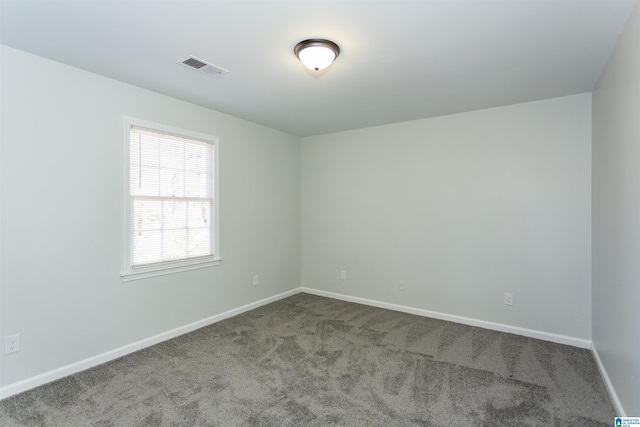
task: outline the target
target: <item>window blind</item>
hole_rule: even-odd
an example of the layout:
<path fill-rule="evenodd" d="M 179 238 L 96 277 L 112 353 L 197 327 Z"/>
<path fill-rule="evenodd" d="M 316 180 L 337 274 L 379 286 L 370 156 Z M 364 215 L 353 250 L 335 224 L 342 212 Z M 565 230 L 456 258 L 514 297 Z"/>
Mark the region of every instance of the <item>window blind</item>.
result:
<path fill-rule="evenodd" d="M 129 140 L 130 144 L 131 250 L 132 267 L 137 267 L 213 255 L 213 251 L 214 173 L 214 146 L 209 143 L 139 128 L 131 127 Z"/>

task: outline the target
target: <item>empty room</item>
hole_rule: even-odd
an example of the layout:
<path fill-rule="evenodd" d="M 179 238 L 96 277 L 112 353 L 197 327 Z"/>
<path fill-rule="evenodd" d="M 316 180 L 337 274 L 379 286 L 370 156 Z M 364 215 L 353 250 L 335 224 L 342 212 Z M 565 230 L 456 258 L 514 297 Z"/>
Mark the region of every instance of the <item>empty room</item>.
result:
<path fill-rule="evenodd" d="M 0 333 L 0 426 L 552 426 L 630 426 L 640 414 L 640 5 L 637 0 L 231 1 L 125 0 L 0 0 Z"/>

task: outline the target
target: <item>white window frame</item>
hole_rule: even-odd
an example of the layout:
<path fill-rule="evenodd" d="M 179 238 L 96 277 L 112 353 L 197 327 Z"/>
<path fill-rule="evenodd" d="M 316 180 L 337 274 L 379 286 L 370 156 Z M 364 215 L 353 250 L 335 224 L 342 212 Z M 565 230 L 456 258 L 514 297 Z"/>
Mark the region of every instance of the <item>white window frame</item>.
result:
<path fill-rule="evenodd" d="M 126 116 L 123 119 L 123 201 L 122 224 L 123 235 L 122 266 L 121 276 L 123 281 L 130 281 L 218 265 L 222 259 L 220 255 L 219 200 L 219 139 L 215 136 L 169 126 Z M 183 138 L 192 139 L 211 144 L 213 145 L 214 161 L 213 167 L 214 193 L 213 209 L 214 220 L 212 226 L 213 237 L 211 242 L 213 254 L 208 256 L 188 259 L 184 259 L 136 267 L 132 266 L 132 199 L 130 187 L 130 136 L 132 127 L 140 128 L 155 132 L 168 134 Z"/>

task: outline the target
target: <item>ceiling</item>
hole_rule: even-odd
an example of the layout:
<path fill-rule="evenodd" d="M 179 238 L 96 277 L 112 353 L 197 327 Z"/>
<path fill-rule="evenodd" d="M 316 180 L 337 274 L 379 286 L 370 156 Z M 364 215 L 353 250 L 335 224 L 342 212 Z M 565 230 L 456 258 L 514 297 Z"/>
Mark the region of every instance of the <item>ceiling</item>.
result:
<path fill-rule="evenodd" d="M 2 44 L 296 135 L 309 136 L 588 92 L 592 90 L 637 0 L 367 1 L 258 1 L 50 0 L 44 1 L 4 0 L 0 2 L 0 40 Z M 318 75 L 304 68 L 293 54 L 293 46 L 303 39 L 320 37 L 333 40 L 343 52 L 329 69 Z M 231 71 L 221 78 L 213 78 L 175 63 L 191 54 Z"/>

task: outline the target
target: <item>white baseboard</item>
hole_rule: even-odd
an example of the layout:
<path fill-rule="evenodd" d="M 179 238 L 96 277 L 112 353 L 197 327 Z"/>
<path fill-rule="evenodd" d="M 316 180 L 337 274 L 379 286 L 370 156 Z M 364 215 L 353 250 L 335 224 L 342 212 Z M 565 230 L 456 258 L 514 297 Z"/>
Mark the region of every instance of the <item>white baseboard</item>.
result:
<path fill-rule="evenodd" d="M 165 332 L 156 335 L 121 347 L 38 375 L 0 388 L 0 400 L 42 385 L 85 370 L 170 339 L 254 309 L 267 304 L 283 299 L 301 292 L 301 287 L 242 306 Z"/>
<path fill-rule="evenodd" d="M 382 308 L 453 322 L 497 331 L 510 333 L 528 337 L 587 349 L 591 349 L 591 341 L 573 337 L 518 327 L 448 314 L 427 310 L 367 299 L 314 289 L 310 288 L 302 287 L 302 292 L 315 295 Z"/>
<path fill-rule="evenodd" d="M 56 380 L 82 371 L 118 358 L 142 349 L 173 338 L 270 303 L 283 299 L 301 292 L 346 301 L 443 320 L 509 333 L 515 334 L 582 348 L 591 349 L 598 365 L 619 415 L 624 416 L 624 412 L 603 367 L 595 349 L 590 341 L 572 337 L 501 324 L 421 309 L 329 292 L 305 287 L 301 287 L 207 318 L 124 346 L 38 375 L 0 388 L 0 400 Z"/>
<path fill-rule="evenodd" d="M 600 373 L 602 377 L 607 388 L 608 392 L 616 411 L 616 416 L 625 417 L 627 416 L 607 373 L 597 351 L 597 348 L 593 342 L 591 346 L 591 351 L 593 355 Z"/>

